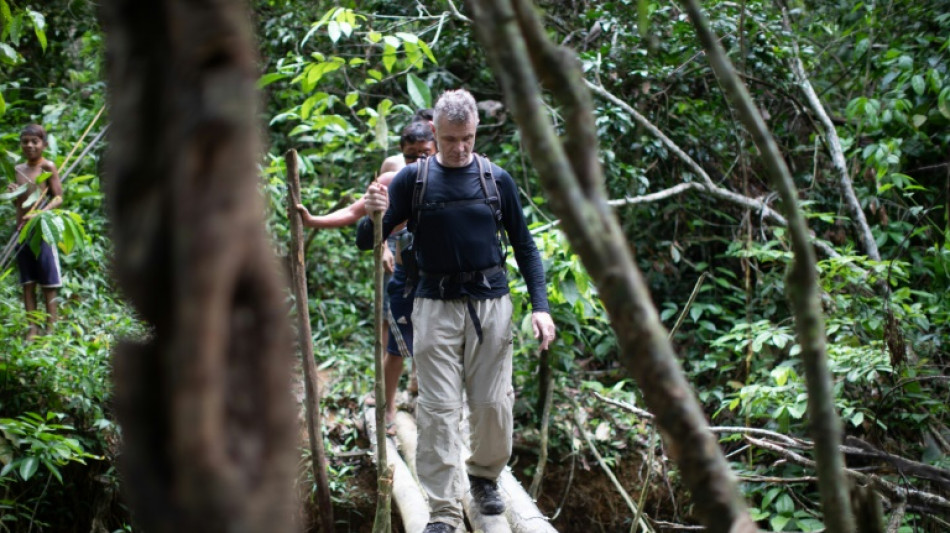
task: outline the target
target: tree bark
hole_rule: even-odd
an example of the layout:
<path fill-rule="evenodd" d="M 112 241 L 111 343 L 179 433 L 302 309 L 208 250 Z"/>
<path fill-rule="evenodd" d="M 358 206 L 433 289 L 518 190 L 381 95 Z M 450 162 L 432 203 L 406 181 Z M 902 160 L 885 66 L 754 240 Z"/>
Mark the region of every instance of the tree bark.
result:
<path fill-rule="evenodd" d="M 529 490 L 530 495 L 534 500 L 538 497 L 548 457 L 549 428 L 550 424 L 550 414 L 553 397 L 554 382 L 551 361 L 553 354 L 550 350 L 540 351 L 539 386 L 539 405 L 537 410 L 540 414 L 540 446 L 538 462 Z"/>
<path fill-rule="evenodd" d="M 312 471 L 317 489 L 316 496 L 319 512 L 320 527 L 323 533 L 332 533 L 334 529 L 333 511 L 329 488 L 326 457 L 323 440 L 322 413 L 320 407 L 321 396 L 314 356 L 308 304 L 308 295 L 306 281 L 305 250 L 302 219 L 295 206 L 300 203 L 301 193 L 297 156 L 296 150 L 289 150 L 285 156 L 286 178 L 288 183 L 287 210 L 290 225 L 291 241 L 291 265 L 292 284 L 297 312 L 298 342 L 304 374 L 306 415 L 306 420 L 310 444 Z"/>
<path fill-rule="evenodd" d="M 715 438 L 706 428 L 706 420 L 676 360 L 675 354 L 654 308 L 641 273 L 635 266 L 627 243 L 607 201 L 596 150 L 598 143 L 594 126 L 591 99 L 586 91 L 577 59 L 569 52 L 550 43 L 529 1 L 516 0 L 517 16 L 510 0 L 470 0 L 478 35 L 517 123 L 533 163 L 570 240 L 597 285 L 618 337 L 623 365 L 637 381 L 664 434 L 664 438 L 682 472 L 684 482 L 692 492 L 697 514 L 712 533 L 732 533 L 757 531 Z M 535 70 L 545 78 L 561 104 L 567 130 L 563 147 L 559 142 L 543 106 Z"/>
<path fill-rule="evenodd" d="M 824 129 L 825 142 L 831 157 L 832 165 L 838 177 L 838 185 L 846 206 L 856 227 L 856 231 L 862 247 L 870 259 L 881 262 L 881 256 L 869 224 L 854 190 L 841 144 L 835 127 L 810 81 L 800 56 L 798 44 L 793 37 L 791 41 L 793 52 L 790 62 L 795 79 L 805 95 L 808 103 L 812 110 L 818 117 L 819 121 Z M 784 27 L 791 34 L 787 10 L 783 6 L 782 11 Z"/>
<path fill-rule="evenodd" d="M 104 0 L 100 19 L 106 34 L 112 128 L 105 185 L 115 247 L 114 274 L 121 290 L 151 330 L 145 342 L 124 342 L 117 348 L 114 365 L 115 407 L 124 438 L 120 463 L 124 489 L 139 528 L 152 532 L 284 532 L 293 530 L 294 419 L 290 388 L 292 349 L 282 282 L 264 230 L 264 208 L 258 190 L 257 66 L 246 7 L 237 0 L 194 2 L 179 0 Z"/>
<path fill-rule="evenodd" d="M 836 412 L 831 377 L 827 367 L 825 330 L 820 301 L 814 250 L 810 243 L 807 224 L 798 206 L 797 196 L 792 178 L 783 158 L 760 113 L 734 69 L 696 0 L 685 0 L 685 7 L 705 50 L 711 66 L 740 120 L 748 130 L 761 154 L 763 163 L 784 205 L 794 255 L 787 277 L 787 292 L 793 312 L 805 370 L 808 395 L 808 412 L 815 444 L 815 454 L 818 467 L 819 485 L 826 525 L 829 531 L 845 533 L 856 531 L 850 504 L 848 487 L 844 472 L 844 458 L 839 450 L 842 432 L 841 424 Z"/>

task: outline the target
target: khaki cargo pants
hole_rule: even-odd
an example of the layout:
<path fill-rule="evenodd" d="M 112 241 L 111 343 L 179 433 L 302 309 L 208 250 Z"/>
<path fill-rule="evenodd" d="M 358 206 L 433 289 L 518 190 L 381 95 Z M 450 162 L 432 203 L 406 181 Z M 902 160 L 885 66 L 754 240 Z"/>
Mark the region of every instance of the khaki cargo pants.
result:
<path fill-rule="evenodd" d="M 417 469 L 420 481 L 428 496 L 431 522 L 444 522 L 456 527 L 462 521 L 461 498 L 462 476 L 466 473 L 461 467 L 461 428 L 464 389 L 470 411 L 471 455 L 466 464 L 468 474 L 493 479 L 499 476 L 511 456 L 513 417 L 511 299 L 506 295 L 495 299 L 471 301 L 482 327 L 482 342 L 478 340 L 466 300 L 439 300 L 420 298 L 415 299 L 412 320 L 415 329 L 414 344 L 414 360 L 417 365 L 419 395 L 416 412 L 418 425 Z"/>

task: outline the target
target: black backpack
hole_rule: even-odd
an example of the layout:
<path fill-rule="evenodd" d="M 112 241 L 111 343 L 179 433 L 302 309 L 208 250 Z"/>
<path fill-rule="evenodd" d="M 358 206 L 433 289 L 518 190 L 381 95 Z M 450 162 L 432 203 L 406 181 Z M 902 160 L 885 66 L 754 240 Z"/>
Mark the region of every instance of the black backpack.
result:
<path fill-rule="evenodd" d="M 435 209 L 479 203 L 487 203 L 492 210 L 500 245 L 502 249 L 503 258 L 501 264 L 486 270 L 504 268 L 507 256 L 508 240 L 503 225 L 503 215 L 498 185 L 492 170 L 492 165 L 486 156 L 475 153 L 474 157 L 478 165 L 478 173 L 481 187 L 485 197 L 481 199 L 460 200 L 449 202 L 426 203 L 424 201 L 428 178 L 430 157 L 420 159 L 417 163 L 417 172 L 413 190 L 410 215 L 407 225 L 408 232 L 415 234 L 418 230 L 421 217 L 421 212 L 427 209 Z M 419 277 L 418 265 L 416 260 L 414 247 L 410 245 L 402 251 L 403 266 L 408 274 L 407 293 L 414 286 Z M 493 190 L 489 192 L 489 182 Z M 475 273 L 461 273 L 462 275 Z"/>

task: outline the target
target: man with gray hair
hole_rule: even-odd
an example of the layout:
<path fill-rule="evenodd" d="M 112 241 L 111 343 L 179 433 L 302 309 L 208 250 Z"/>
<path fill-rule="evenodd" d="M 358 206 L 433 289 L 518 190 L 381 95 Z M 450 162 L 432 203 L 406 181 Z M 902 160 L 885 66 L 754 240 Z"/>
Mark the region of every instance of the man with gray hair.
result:
<path fill-rule="evenodd" d="M 438 155 L 403 168 L 388 187 L 372 183 L 365 196 L 367 212 L 384 211 L 383 235 L 406 220 L 415 236 L 413 247 L 419 275 L 412 320 L 415 327 L 414 354 L 418 369 L 419 396 L 417 406 L 419 436 L 416 471 L 429 499 L 430 521 L 424 533 L 450 533 L 462 522 L 461 493 L 460 427 L 464 397 L 470 410 L 471 452 L 466 468 L 474 500 L 483 514 L 501 514 L 506 509 L 495 482 L 511 456 L 513 419 L 511 303 L 506 274 L 507 247 L 501 243 L 507 236 L 531 297 L 533 329 L 543 351 L 555 338 L 555 326 L 549 313 L 543 268 L 537 248 L 523 216 L 515 184 L 508 173 L 473 152 L 478 117 L 475 99 L 465 90 L 445 91 L 434 108 L 434 126 Z M 358 245 L 364 249 L 372 248 L 372 223 L 367 219 L 359 228 Z"/>

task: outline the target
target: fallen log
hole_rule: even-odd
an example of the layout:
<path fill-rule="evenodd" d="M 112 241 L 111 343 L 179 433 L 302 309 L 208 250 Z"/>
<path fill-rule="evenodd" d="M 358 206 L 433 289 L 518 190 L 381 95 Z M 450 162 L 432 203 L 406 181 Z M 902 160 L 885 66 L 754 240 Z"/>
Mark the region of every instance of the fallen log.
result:
<path fill-rule="evenodd" d="M 397 411 L 395 419 L 396 437 L 399 450 L 414 479 L 418 482 L 418 476 L 416 468 L 417 432 L 415 421 L 411 414 L 403 411 Z"/>
<path fill-rule="evenodd" d="M 409 533 L 422 533 L 429 519 L 428 506 L 426 499 L 413 474 L 400 455 L 392 438 L 386 438 L 387 453 L 386 457 L 393 474 L 392 496 L 401 517 L 405 531 Z M 364 418 L 372 452 L 375 462 L 379 456 L 376 440 L 371 436 L 375 435 L 376 423 L 374 407 L 367 407 L 364 412 Z"/>
<path fill-rule="evenodd" d="M 499 488 L 506 498 L 507 507 L 505 513 L 513 533 L 557 533 L 555 529 L 537 507 L 534 501 L 510 471 L 510 468 L 505 468 L 498 480 Z"/>

